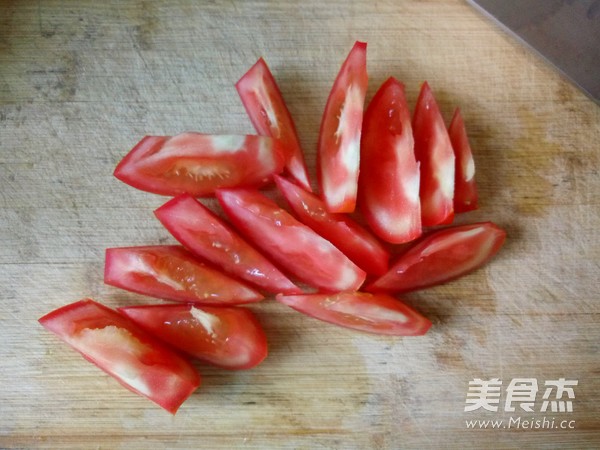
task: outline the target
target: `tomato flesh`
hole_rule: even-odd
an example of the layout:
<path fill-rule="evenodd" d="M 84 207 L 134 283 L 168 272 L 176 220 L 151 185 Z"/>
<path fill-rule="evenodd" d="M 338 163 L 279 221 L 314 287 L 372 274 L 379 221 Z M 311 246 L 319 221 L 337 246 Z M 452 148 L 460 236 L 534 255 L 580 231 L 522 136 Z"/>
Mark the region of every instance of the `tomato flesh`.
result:
<path fill-rule="evenodd" d="M 505 241 L 506 235 L 505 231 L 491 222 L 473 224 L 450 227 L 433 232 L 404 253 L 393 263 L 388 272 L 368 286 L 366 290 L 374 292 L 406 292 L 431 286 L 455 279 L 472 271 L 481 266 L 496 254 Z"/>
<path fill-rule="evenodd" d="M 311 191 L 306 165 L 294 122 L 272 73 L 263 58 L 260 58 L 240 79 L 236 84 L 236 88 L 249 117 L 259 134 L 279 139 L 282 148 L 286 156 L 286 169 L 293 178 L 307 190 Z"/>
<path fill-rule="evenodd" d="M 442 116 L 439 107 L 427 82 L 424 82 L 421 88 L 413 116 L 412 126 L 415 143 L 415 155 L 420 164 L 421 177 L 420 182 L 420 193 L 422 222 L 422 226 L 432 226 L 451 223 L 454 216 L 453 204 L 455 177 L 455 162 L 454 151 Z"/>
<path fill-rule="evenodd" d="M 314 318 L 344 327 L 371 333 L 401 336 L 413 336 L 425 334 L 432 324 L 429 320 L 416 311 L 400 301 L 386 294 L 374 294 L 362 292 L 342 292 L 333 294 L 316 294 L 294 295 L 289 296 L 281 295 L 275 296 L 278 301 Z"/>
<path fill-rule="evenodd" d="M 317 161 L 317 172 L 321 195 L 326 204 L 329 211 L 339 213 L 354 211 L 356 202 L 360 152 L 360 144 L 364 103 L 368 81 L 366 65 L 366 43 L 356 42 L 342 66 L 335 81 L 326 104 L 321 124 L 318 144 Z"/>
<path fill-rule="evenodd" d="M 274 181 L 297 217 L 303 223 L 311 228 L 320 235 L 329 241 L 340 250 L 361 269 L 370 274 L 381 275 L 387 271 L 390 254 L 379 240 L 367 230 L 359 225 L 348 216 L 344 214 L 329 213 L 324 203 L 318 196 L 306 191 L 301 187 L 279 176 L 275 176 Z"/>
<path fill-rule="evenodd" d="M 299 293 L 303 291 L 295 285 L 270 262 L 206 207 L 189 195 L 183 195 L 175 198 L 166 203 L 155 211 L 156 216 L 172 235 L 190 251 L 201 258 L 206 260 L 232 275 L 242 279 L 269 292 L 278 293 Z"/>
<path fill-rule="evenodd" d="M 367 275 L 331 243 L 297 220 L 273 201 L 256 190 L 242 189 L 217 190 L 217 197 L 226 214 L 238 230 L 282 268 L 304 283 L 325 291 L 356 290 L 361 286 Z"/>
<path fill-rule="evenodd" d="M 39 319 L 42 325 L 84 356 L 88 360 L 113 377 L 126 388 L 149 399 L 173 414 L 200 384 L 200 376 L 190 363 L 121 314 L 90 299 L 84 299 L 55 310 Z"/>
<path fill-rule="evenodd" d="M 146 136 L 129 152 L 116 168 L 114 174 L 120 180 L 138 189 L 158 194 L 173 196 L 184 193 L 188 193 L 194 196 L 205 196 L 213 194 L 215 189 L 221 187 L 246 186 L 257 186 L 268 182 L 273 174 L 282 172 L 284 160 L 280 142 L 267 136 L 212 135 L 188 132 L 171 137 L 161 136 Z"/>
<path fill-rule="evenodd" d="M 419 195 L 420 181 L 420 173 L 414 152 L 414 142 L 411 124 L 411 117 L 406 100 L 403 85 L 392 77 L 383 84 L 372 99 L 365 113 L 361 143 L 361 156 L 359 184 L 359 206 L 367 222 L 376 235 L 388 242 L 397 244 L 412 241 L 421 235 L 421 211 Z"/>
<path fill-rule="evenodd" d="M 106 284 L 153 297 L 190 303 L 224 305 L 242 304 L 259 301 L 264 298 L 262 294 L 200 261 L 181 246 L 156 245 L 156 246 L 112 248 L 106 249 L 106 258 L 104 280 Z"/>
<path fill-rule="evenodd" d="M 454 210 L 458 213 L 474 210 L 478 208 L 478 198 L 475 177 L 475 164 L 470 146 L 466 129 L 462 115 L 458 107 L 454 114 L 448 129 L 449 135 L 455 155 L 455 173 Z"/>
<path fill-rule="evenodd" d="M 119 308 L 120 312 L 157 337 L 189 355 L 223 368 L 235 370 L 252 368 L 262 362 L 267 355 L 267 341 L 263 330 L 254 314 L 246 308 L 185 305 L 144 305 Z"/>

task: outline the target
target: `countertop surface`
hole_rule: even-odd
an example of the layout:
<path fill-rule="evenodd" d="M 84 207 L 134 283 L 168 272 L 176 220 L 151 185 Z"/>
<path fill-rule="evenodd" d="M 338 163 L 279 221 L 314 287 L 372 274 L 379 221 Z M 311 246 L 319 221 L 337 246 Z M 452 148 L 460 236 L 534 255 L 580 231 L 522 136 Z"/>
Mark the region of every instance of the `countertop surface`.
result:
<path fill-rule="evenodd" d="M 0 368 L 0 448 L 304 448 L 308 449 L 487 448 L 598 448 L 600 444 L 600 108 L 547 65 L 461 0 L 266 2 L 255 0 L 240 2 L 76 1 L 0 2 Z M 174 416 L 120 386 L 41 327 L 36 319 L 57 307 L 88 296 L 112 307 L 158 301 L 103 285 L 104 248 L 176 242 L 151 214 L 167 198 L 136 191 L 111 176 L 116 164 L 144 134 L 172 135 L 188 130 L 210 133 L 254 133 L 233 85 L 260 56 L 266 58 L 296 122 L 311 175 L 315 179 L 315 150 L 322 111 L 336 73 L 355 39 L 368 42 L 369 98 L 391 74 L 405 83 L 411 108 L 424 79 L 430 83 L 447 122 L 456 106 L 462 108 L 476 162 L 481 209 L 457 217 L 457 223 L 491 220 L 508 230 L 507 243 L 487 266 L 458 281 L 403 296 L 408 303 L 430 318 L 434 325 L 425 337 L 399 338 L 380 337 L 342 329 L 305 317 L 269 299 L 253 306 L 270 340 L 270 356 L 251 371 L 231 372 L 198 364 L 204 383 Z M 501 382 L 497 411 L 465 411 L 467 395 L 477 380 Z M 559 395 L 551 382 L 563 379 L 565 389 Z M 552 402 L 568 407 L 573 411 L 551 411 Z"/>

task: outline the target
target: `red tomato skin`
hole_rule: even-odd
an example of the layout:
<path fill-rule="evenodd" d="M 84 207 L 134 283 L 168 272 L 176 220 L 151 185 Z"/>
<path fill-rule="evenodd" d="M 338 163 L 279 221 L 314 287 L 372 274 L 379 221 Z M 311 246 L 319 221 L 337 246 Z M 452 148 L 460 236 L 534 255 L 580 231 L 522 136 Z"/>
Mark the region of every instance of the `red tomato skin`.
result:
<path fill-rule="evenodd" d="M 370 274 L 381 275 L 387 271 L 390 254 L 378 239 L 367 230 L 359 225 L 348 216 L 344 214 L 329 213 L 323 201 L 318 197 L 280 176 L 276 175 L 274 179 L 280 191 L 300 221 L 311 228 L 320 235 L 329 241 L 340 250 L 361 269 Z"/>
<path fill-rule="evenodd" d="M 269 182 L 273 174 L 282 172 L 285 161 L 280 141 L 266 136 L 254 136 L 216 135 L 188 132 L 173 136 L 146 136 L 129 152 L 117 166 L 114 172 L 114 177 L 135 188 L 160 195 L 173 196 L 185 193 L 199 197 L 212 195 L 215 189 L 221 187 L 250 186 L 259 186 Z"/>
<path fill-rule="evenodd" d="M 237 277 L 271 293 L 302 293 L 301 289 L 295 285 L 277 268 L 266 258 L 237 234 L 234 230 L 202 204 L 189 195 L 181 195 L 169 201 L 155 211 L 155 215 L 170 233 L 191 252 L 202 259 L 208 261 L 233 276 Z"/>
<path fill-rule="evenodd" d="M 365 113 L 361 143 L 361 168 L 359 180 L 358 201 L 359 207 L 369 226 L 374 233 L 385 241 L 396 244 L 409 242 L 419 237 L 422 233 L 421 222 L 421 210 L 419 197 L 420 175 L 419 166 L 416 161 L 414 151 L 414 142 L 411 124 L 411 118 L 404 92 L 404 85 L 391 76 L 380 88 L 371 101 Z"/>
<path fill-rule="evenodd" d="M 332 294 L 277 295 L 276 299 L 280 302 L 287 305 L 300 312 L 320 320 L 344 327 L 370 333 L 399 336 L 415 336 L 424 335 L 431 326 L 431 322 L 419 313 L 400 301 L 386 294 L 374 294 L 362 292 L 340 292 Z"/>
<path fill-rule="evenodd" d="M 113 248 L 106 249 L 104 280 L 106 284 L 137 293 L 167 300 L 198 304 L 229 305 L 243 304 L 260 301 L 265 297 L 255 290 L 211 267 L 196 258 L 182 246 L 155 245 L 151 246 Z"/>
<path fill-rule="evenodd" d="M 256 366 L 266 358 L 268 351 L 266 336 L 255 315 L 246 308 L 184 305 L 143 305 L 119 308 L 119 311 L 153 335 L 181 351 L 189 355 L 219 367 L 231 370 L 245 370 Z M 196 319 L 194 314 L 202 319 Z"/>
<path fill-rule="evenodd" d="M 297 220 L 273 201 L 256 190 L 242 189 L 217 190 L 217 197 L 225 213 L 240 232 L 272 259 L 277 264 L 299 280 L 311 286 L 325 291 L 356 290 L 361 286 L 366 277 L 366 273 L 358 267 L 331 243 Z"/>
<path fill-rule="evenodd" d="M 294 121 L 287 107 L 280 90 L 268 66 L 262 57 L 244 74 L 236 84 L 236 88 L 253 126 L 260 135 L 270 136 L 279 140 L 286 157 L 286 168 L 288 172 L 304 189 L 311 191 L 307 169 Z"/>
<path fill-rule="evenodd" d="M 421 289 L 450 281 L 472 272 L 483 265 L 497 253 L 505 241 L 506 232 L 495 224 L 491 222 L 477 223 L 450 227 L 438 230 L 425 237 L 404 253 L 392 264 L 388 272 L 364 288 L 370 292 L 388 292 L 401 293 Z"/>
<path fill-rule="evenodd" d="M 321 123 L 317 151 L 317 173 L 321 196 L 326 204 L 329 212 L 342 213 L 351 213 L 355 210 L 359 172 L 360 144 L 364 103 L 368 81 L 368 76 L 366 66 L 366 43 L 356 42 L 341 67 L 328 98 Z"/>
<path fill-rule="evenodd" d="M 129 319 L 113 310 L 90 299 L 83 299 L 52 311 L 39 319 L 40 324 L 76 350 L 86 359 L 114 378 L 127 389 L 149 399 L 174 415 L 179 407 L 200 385 L 200 376 L 191 363 L 149 334 Z M 129 370 L 137 370 L 136 383 L 144 385 L 149 392 L 141 391 L 119 375 L 117 366 L 109 367 L 111 362 L 116 364 L 116 360 L 108 362 L 102 352 L 107 352 L 123 357 L 119 352 L 124 352 L 132 361 L 126 361 L 129 365 Z M 103 348 L 89 349 L 89 343 L 83 340 L 88 333 L 96 333 L 106 330 L 111 333 L 115 332 L 125 336 L 126 341 L 121 340 L 118 345 L 106 341 L 97 343 Z M 136 357 L 135 353 L 140 351 L 140 347 L 143 352 Z M 97 351 L 97 356 L 90 355 L 93 351 Z"/>
<path fill-rule="evenodd" d="M 412 126 L 415 144 L 415 156 L 420 165 L 421 176 L 420 185 L 420 197 L 421 203 L 422 225 L 426 227 L 452 223 L 454 215 L 453 203 L 455 176 L 455 160 L 454 153 L 446 127 L 438 105 L 427 82 L 423 82 L 413 116 Z"/>
<path fill-rule="evenodd" d="M 457 213 L 467 212 L 478 208 L 478 197 L 475 178 L 475 165 L 472 152 L 463 118 L 459 108 L 456 109 L 448 129 L 449 135 L 455 155 L 455 168 L 456 174 L 455 178 L 454 209 Z"/>

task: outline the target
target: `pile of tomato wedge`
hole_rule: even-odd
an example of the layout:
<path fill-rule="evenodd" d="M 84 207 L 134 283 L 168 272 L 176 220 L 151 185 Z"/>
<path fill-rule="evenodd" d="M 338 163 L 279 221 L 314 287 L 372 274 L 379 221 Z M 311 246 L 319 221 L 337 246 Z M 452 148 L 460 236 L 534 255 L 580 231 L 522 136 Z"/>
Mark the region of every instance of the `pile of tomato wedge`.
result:
<path fill-rule="evenodd" d="M 457 108 L 448 129 L 428 83 L 423 83 L 413 114 L 409 111 L 403 84 L 392 77 L 385 81 L 364 110 L 367 87 L 366 43 L 357 42 L 340 68 L 323 113 L 317 152 L 318 194 L 313 191 L 295 126 L 271 71 L 261 57 L 236 84 L 236 88 L 258 135 L 210 135 L 192 132 L 171 136 L 145 136 L 117 165 L 114 176 L 137 189 L 173 197 L 153 213 L 181 245 L 160 245 L 106 249 L 104 283 L 126 290 L 173 302 L 122 307 L 115 311 L 89 298 L 59 308 L 39 319 L 42 324 L 130 390 L 145 396 L 173 414 L 201 383 L 190 357 L 231 370 L 254 368 L 267 356 L 267 337 L 253 312 L 243 306 L 269 297 L 317 319 L 361 331 L 396 336 L 424 335 L 432 322 L 394 296 L 445 282 L 475 270 L 497 253 L 505 239 L 505 232 L 491 221 L 450 227 L 455 214 L 477 209 L 475 167 L 462 116 Z M 210 209 L 199 197 L 216 197 L 222 213 Z M 259 189 L 274 183 L 280 196 Z M 286 209 L 272 198 L 285 198 Z"/>

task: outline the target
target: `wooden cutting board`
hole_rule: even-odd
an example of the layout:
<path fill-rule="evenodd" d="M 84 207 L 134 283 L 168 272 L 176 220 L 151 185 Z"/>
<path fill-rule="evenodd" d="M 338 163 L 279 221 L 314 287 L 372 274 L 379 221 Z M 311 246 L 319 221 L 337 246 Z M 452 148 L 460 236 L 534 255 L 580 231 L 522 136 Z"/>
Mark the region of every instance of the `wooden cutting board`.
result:
<path fill-rule="evenodd" d="M 0 327 L 2 382 L 0 386 L 0 448 L 306 448 L 375 449 L 420 448 L 598 448 L 600 444 L 600 235 L 600 108 L 533 55 L 460 0 L 405 1 L 207 2 L 181 1 L 57 2 L 0 2 Z M 430 81 L 447 121 L 456 105 L 462 108 L 475 154 L 481 209 L 456 218 L 461 223 L 491 219 L 508 230 L 507 244 L 488 266 L 456 282 L 405 296 L 407 301 L 435 323 L 426 337 L 393 339 L 347 331 L 304 317 L 270 300 L 254 307 L 270 339 L 270 357 L 255 370 L 235 373 L 199 365 L 205 383 L 174 417 L 121 387 L 37 325 L 37 318 L 57 307 L 89 295 L 110 306 L 145 303 L 153 300 L 102 285 L 105 247 L 175 242 L 151 215 L 165 198 L 133 190 L 111 176 L 116 163 L 144 134 L 173 134 L 187 130 L 220 133 L 253 133 L 233 84 L 261 56 L 265 57 L 295 118 L 312 176 L 320 117 L 338 68 L 356 39 L 368 42 L 369 98 L 390 74 L 405 82 L 412 106 L 422 80 Z M 470 383 L 477 379 L 502 381 L 497 411 L 464 411 Z M 542 412 L 547 380 L 575 381 L 570 412 Z M 510 399 L 510 385 L 522 377 L 539 385 L 530 413 Z M 501 420 L 500 429 L 467 427 L 471 420 Z"/>

